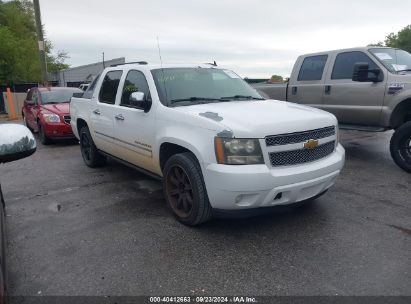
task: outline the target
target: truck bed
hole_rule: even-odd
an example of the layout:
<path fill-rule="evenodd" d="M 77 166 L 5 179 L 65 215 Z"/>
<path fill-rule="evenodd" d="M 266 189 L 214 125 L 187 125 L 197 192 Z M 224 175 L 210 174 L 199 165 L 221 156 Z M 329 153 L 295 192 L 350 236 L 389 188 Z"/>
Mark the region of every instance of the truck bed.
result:
<path fill-rule="evenodd" d="M 250 85 L 255 88 L 264 98 L 267 98 L 277 100 L 286 101 L 287 99 L 287 88 L 288 84 L 286 83 L 255 83 Z"/>

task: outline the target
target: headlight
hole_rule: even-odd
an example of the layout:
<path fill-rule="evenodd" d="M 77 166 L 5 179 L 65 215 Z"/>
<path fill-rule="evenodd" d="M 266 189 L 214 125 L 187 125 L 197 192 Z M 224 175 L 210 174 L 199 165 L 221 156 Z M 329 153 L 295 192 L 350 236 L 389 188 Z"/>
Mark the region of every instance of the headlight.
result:
<path fill-rule="evenodd" d="M 219 164 L 236 165 L 264 164 L 264 161 L 261 148 L 258 139 L 239 139 L 227 138 L 215 137 L 215 149 L 217 161 Z"/>
<path fill-rule="evenodd" d="M 46 122 L 53 123 L 59 123 L 60 121 L 60 117 L 58 115 L 54 114 L 43 114 L 43 116 Z"/>

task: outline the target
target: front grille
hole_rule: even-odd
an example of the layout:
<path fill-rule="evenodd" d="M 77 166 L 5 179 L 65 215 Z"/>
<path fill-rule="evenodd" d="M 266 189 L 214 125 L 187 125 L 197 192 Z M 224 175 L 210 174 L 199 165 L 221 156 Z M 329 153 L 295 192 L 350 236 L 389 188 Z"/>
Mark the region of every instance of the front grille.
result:
<path fill-rule="evenodd" d="M 334 152 L 335 145 L 335 141 L 333 141 L 319 146 L 313 149 L 305 149 L 277 152 L 269 153 L 270 163 L 275 167 L 280 166 L 301 164 L 310 162 L 318 160 L 327 156 Z"/>
<path fill-rule="evenodd" d="M 304 142 L 311 139 L 319 139 L 329 137 L 335 135 L 335 126 L 330 126 L 332 127 L 327 127 L 308 131 L 293 133 L 284 134 L 278 135 L 267 136 L 265 139 L 267 146 L 272 146 L 292 144 L 297 143 Z"/>
<path fill-rule="evenodd" d="M 71 120 L 71 117 L 69 116 L 64 116 L 64 121 L 66 124 L 70 124 Z"/>

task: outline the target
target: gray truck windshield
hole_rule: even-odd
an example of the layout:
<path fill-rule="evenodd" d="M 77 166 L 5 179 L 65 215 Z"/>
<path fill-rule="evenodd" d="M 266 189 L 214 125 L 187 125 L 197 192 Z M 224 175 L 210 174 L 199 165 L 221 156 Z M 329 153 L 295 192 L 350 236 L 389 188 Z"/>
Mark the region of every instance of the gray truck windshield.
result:
<path fill-rule="evenodd" d="M 219 102 L 226 102 L 234 100 L 256 100 L 263 99 L 258 93 L 236 74 L 232 71 L 212 68 L 172 68 L 156 69 L 151 71 L 154 79 L 161 102 L 165 105 L 170 106 L 180 106 L 193 104 Z"/>
<path fill-rule="evenodd" d="M 405 51 L 400 49 L 382 48 L 376 48 L 374 49 L 370 49 L 370 51 L 389 71 L 394 72 L 399 72 L 404 71 L 411 72 L 411 54 Z"/>

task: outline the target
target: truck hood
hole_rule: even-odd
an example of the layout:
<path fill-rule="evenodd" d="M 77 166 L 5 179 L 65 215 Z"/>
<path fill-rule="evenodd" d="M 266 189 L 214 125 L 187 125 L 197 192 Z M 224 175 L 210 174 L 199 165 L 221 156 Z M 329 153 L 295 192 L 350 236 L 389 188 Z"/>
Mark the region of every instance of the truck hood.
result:
<path fill-rule="evenodd" d="M 70 110 L 70 103 L 62 103 L 58 104 L 46 104 L 42 105 L 43 109 L 44 109 L 51 112 L 55 114 L 69 114 Z"/>
<path fill-rule="evenodd" d="M 337 121 L 334 115 L 321 110 L 292 103 L 273 100 L 265 100 L 261 101 L 236 101 L 177 107 L 173 109 L 190 115 L 199 117 L 204 120 L 203 126 L 207 128 L 207 123 L 210 119 L 220 124 L 222 129 L 218 131 L 228 130 L 232 132 L 234 137 L 253 138 L 264 138 L 265 136 L 310 130 L 329 126 L 336 125 Z"/>

